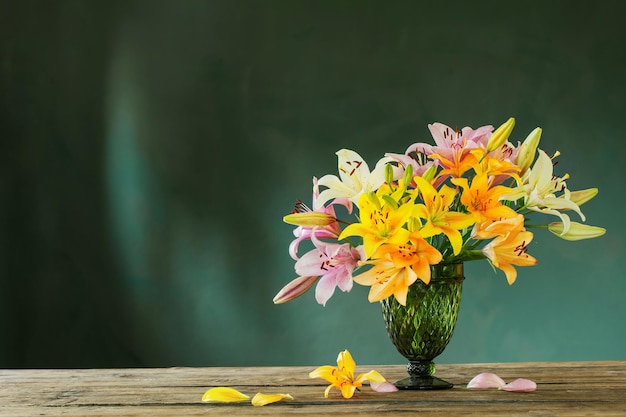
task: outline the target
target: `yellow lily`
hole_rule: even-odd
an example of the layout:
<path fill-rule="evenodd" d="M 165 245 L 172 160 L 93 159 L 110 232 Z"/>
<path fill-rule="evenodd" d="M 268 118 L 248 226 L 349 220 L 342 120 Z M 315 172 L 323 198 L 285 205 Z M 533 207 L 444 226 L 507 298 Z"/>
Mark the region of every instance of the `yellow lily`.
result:
<path fill-rule="evenodd" d="M 409 286 L 413 284 L 418 278 L 428 284 L 431 278 L 431 265 L 439 263 L 442 259 L 442 254 L 422 238 L 416 232 L 411 235 L 410 244 L 396 245 L 387 244 L 379 247 L 374 255 L 374 259 L 360 263 L 372 265 L 371 268 L 354 277 L 353 280 L 359 284 L 371 287 L 368 297 L 369 302 L 380 301 L 393 295 L 401 305 L 405 305 Z"/>
<path fill-rule="evenodd" d="M 458 231 L 470 226 L 474 223 L 474 219 L 472 215 L 449 210 L 455 198 L 456 191 L 448 186 L 444 185 L 438 191 L 427 181 L 420 177 L 415 177 L 414 180 L 422 197 L 424 204 L 417 204 L 415 208 L 416 215 L 426 220 L 426 222 L 420 230 L 420 233 L 423 238 L 431 237 L 442 233 L 447 236 L 452 246 L 454 255 L 458 255 L 462 247 L 463 241 L 461 233 Z"/>
<path fill-rule="evenodd" d="M 339 390 L 344 398 L 352 398 L 356 389 L 361 388 L 364 381 L 369 381 L 373 390 L 380 392 L 386 392 L 397 391 L 397 388 L 388 382 L 381 374 L 374 370 L 368 372 L 364 374 L 360 374 L 355 378 L 354 376 L 356 364 L 348 350 L 345 350 L 339 353 L 337 360 L 337 368 L 329 365 L 322 366 L 313 371 L 309 375 L 310 378 L 321 378 L 331 383 L 324 392 L 324 397 L 327 398 L 331 389 L 335 387 Z"/>
<path fill-rule="evenodd" d="M 344 229 L 338 238 L 340 240 L 350 236 L 361 236 L 363 240 L 364 251 L 367 258 L 371 256 L 378 247 L 384 243 L 400 244 L 407 243 L 410 233 L 404 226 L 413 214 L 414 204 L 410 201 L 396 207 L 392 206 L 389 202 L 373 193 L 361 195 L 358 202 L 358 206 L 360 211 L 360 222 L 351 224 Z"/>

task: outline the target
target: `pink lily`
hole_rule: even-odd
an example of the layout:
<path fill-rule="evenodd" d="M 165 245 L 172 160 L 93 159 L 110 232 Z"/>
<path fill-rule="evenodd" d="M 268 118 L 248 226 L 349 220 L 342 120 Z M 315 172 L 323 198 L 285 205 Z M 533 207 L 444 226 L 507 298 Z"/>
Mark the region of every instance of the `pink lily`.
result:
<path fill-rule="evenodd" d="M 310 212 L 319 212 L 330 216 L 335 217 L 335 212 L 334 205 L 343 205 L 350 215 L 353 205 L 350 200 L 337 198 L 326 206 L 322 206 L 317 209 L 312 210 L 303 203 L 299 201 L 293 211 L 299 213 Z M 310 226 L 299 226 L 293 230 L 295 238 L 291 243 L 289 247 L 289 253 L 292 258 L 297 261 L 299 259 L 297 253 L 299 245 L 302 241 L 311 239 L 312 233 L 314 227 Z M 325 238 L 332 239 L 336 239 L 342 231 L 337 221 L 336 221 L 321 227 L 315 227 L 317 237 L 321 239 Z M 313 206 L 315 207 L 320 193 L 318 185 L 318 181 L 316 177 L 313 178 Z"/>
<path fill-rule="evenodd" d="M 337 287 L 344 292 L 349 292 L 352 288 L 353 284 L 352 273 L 357 266 L 358 262 L 365 259 L 365 256 L 362 245 L 354 248 L 349 244 L 326 243 L 317 238 L 317 233 L 312 233 L 311 238 L 315 248 L 304 255 L 296 262 L 295 267 L 296 273 L 303 277 L 320 277 L 316 287 L 316 299 L 319 304 L 325 305 L 328 300 L 333 294 Z"/>
<path fill-rule="evenodd" d="M 469 150 L 479 148 L 486 149 L 493 127 L 490 125 L 482 126 L 475 130 L 469 127 L 465 127 L 459 131 L 441 123 L 428 124 L 429 129 L 436 144 L 436 146 L 431 147 L 431 153 L 435 153 L 448 160 L 453 160 L 456 153 L 461 152 L 469 152 Z"/>
<path fill-rule="evenodd" d="M 450 177 L 460 178 L 469 169 L 479 162 L 474 155 L 469 154 L 475 150 L 485 150 L 488 145 L 492 130 L 492 126 L 483 126 L 476 130 L 466 126 L 462 130 L 454 129 L 440 123 L 435 123 L 428 126 L 437 145 L 432 147 L 430 157 L 437 160 L 445 169 L 439 172 L 438 177 L 438 181 L 443 181 Z"/>
<path fill-rule="evenodd" d="M 405 168 L 410 165 L 412 168 L 412 172 L 413 176 L 423 176 L 430 167 L 439 165 L 438 161 L 430 159 L 429 156 L 432 152 L 432 145 L 424 143 L 414 143 L 408 147 L 404 154 L 386 153 L 385 156 L 397 161 L 402 165 L 399 167 L 394 167 L 394 179 L 403 178 Z"/>

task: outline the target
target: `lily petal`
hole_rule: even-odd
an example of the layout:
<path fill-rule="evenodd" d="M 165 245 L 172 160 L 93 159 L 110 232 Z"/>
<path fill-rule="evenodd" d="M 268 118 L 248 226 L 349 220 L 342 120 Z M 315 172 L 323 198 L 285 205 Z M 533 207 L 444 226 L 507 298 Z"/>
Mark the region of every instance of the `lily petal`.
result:
<path fill-rule="evenodd" d="M 522 378 L 519 378 L 499 388 L 504 391 L 515 392 L 531 392 L 536 390 L 537 386 L 535 382 L 527 379 Z"/>
<path fill-rule="evenodd" d="M 202 398 L 202 401 L 207 402 L 211 401 L 220 402 L 239 402 L 246 401 L 250 400 L 250 397 L 232 388 L 228 387 L 216 387 L 210 389 L 206 391 Z"/>
<path fill-rule="evenodd" d="M 398 388 L 393 384 L 387 381 L 385 382 L 370 382 L 370 385 L 373 390 L 377 392 L 394 392 L 398 391 Z"/>
<path fill-rule="evenodd" d="M 467 388 L 480 389 L 500 388 L 506 385 L 505 381 L 500 378 L 500 377 L 493 373 L 481 373 L 476 376 L 467 384 Z"/>
<path fill-rule="evenodd" d="M 251 402 L 253 406 L 262 406 L 283 400 L 284 399 L 293 400 L 294 398 L 289 394 L 264 394 L 259 392 L 253 397 Z"/>

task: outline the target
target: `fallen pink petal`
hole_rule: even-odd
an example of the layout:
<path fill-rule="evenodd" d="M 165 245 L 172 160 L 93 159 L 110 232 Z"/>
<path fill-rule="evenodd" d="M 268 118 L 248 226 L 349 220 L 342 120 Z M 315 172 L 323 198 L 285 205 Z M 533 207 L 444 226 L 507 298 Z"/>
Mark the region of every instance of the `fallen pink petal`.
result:
<path fill-rule="evenodd" d="M 370 382 L 370 385 L 373 390 L 377 392 L 394 392 L 398 391 L 398 388 L 393 384 L 389 382 L 384 382 L 380 383 L 374 382 Z"/>
<path fill-rule="evenodd" d="M 500 388 L 506 385 L 505 381 L 495 374 L 493 373 L 481 373 L 476 376 L 467 384 L 467 388 L 478 389 L 483 389 Z"/>
<path fill-rule="evenodd" d="M 529 392 L 536 391 L 537 387 L 536 383 L 530 380 L 522 378 L 519 378 L 499 388 L 504 391 L 515 392 Z"/>

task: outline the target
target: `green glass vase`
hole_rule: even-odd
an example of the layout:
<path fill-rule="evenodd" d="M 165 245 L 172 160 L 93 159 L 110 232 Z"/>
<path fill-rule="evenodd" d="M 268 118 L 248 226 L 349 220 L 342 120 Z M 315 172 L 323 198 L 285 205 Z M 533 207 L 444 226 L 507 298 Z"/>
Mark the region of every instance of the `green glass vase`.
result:
<path fill-rule="evenodd" d="M 394 383 L 400 389 L 449 389 L 454 385 L 433 375 L 436 367 L 432 360 L 443 352 L 453 334 L 459 311 L 464 276 L 463 271 L 463 263 L 435 264 L 431 268 L 431 280 L 428 285 L 419 279 L 409 287 L 406 306 L 402 306 L 393 296 L 381 301 L 384 320 L 389 337 L 399 353 L 409 360 L 407 369 L 410 376 Z"/>

